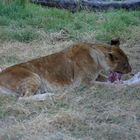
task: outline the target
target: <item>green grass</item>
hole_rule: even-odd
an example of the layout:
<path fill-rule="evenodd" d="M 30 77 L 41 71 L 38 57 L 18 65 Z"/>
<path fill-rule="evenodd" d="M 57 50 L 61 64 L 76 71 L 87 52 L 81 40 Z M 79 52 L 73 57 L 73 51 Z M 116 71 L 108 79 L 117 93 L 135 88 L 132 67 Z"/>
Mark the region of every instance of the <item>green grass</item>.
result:
<path fill-rule="evenodd" d="M 63 29 L 67 30 L 69 32 L 70 36 L 73 40 L 83 40 L 87 33 L 89 35 L 94 33 L 96 39 L 101 40 L 105 40 L 107 41 L 114 37 L 120 37 L 126 39 L 130 37 L 129 35 L 130 28 L 135 28 L 135 26 L 140 26 L 140 12 L 138 11 L 126 11 L 124 10 L 110 11 L 103 13 L 99 12 L 95 12 L 83 11 L 75 13 L 74 14 L 70 12 L 69 11 L 52 8 L 43 8 L 40 6 L 29 3 L 26 4 L 26 6 L 22 6 L 25 5 L 20 3 L 14 2 L 9 3 L 11 4 L 7 4 L 0 2 L 0 40 L 16 40 L 22 42 L 30 42 L 34 40 L 38 40 L 42 38 L 42 36 L 40 32 L 37 31 L 43 30 L 47 33 L 52 32 L 57 32 Z"/>

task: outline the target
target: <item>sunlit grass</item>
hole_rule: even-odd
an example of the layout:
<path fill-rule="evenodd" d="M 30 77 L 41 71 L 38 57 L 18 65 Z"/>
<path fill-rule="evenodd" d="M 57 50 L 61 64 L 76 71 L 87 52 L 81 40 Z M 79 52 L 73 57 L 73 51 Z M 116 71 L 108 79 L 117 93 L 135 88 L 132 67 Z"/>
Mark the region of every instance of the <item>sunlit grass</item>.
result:
<path fill-rule="evenodd" d="M 80 40 L 84 39 L 84 34 L 92 34 L 94 33 L 95 38 L 98 40 L 103 40 L 107 41 L 114 37 L 120 37 L 125 39 L 129 38 L 129 32 L 130 28 L 135 28 L 135 26 L 140 26 L 140 12 L 138 11 L 124 11 L 126 10 L 109 11 L 104 13 L 100 12 L 94 12 L 84 11 L 73 13 L 69 11 L 52 8 L 38 6 L 30 3 L 26 3 L 26 6 L 22 6 L 25 5 L 18 2 L 12 2 L 9 4 L 5 4 L 1 2 L 0 3 L 0 39 L 3 40 L 16 40 L 22 42 L 29 42 L 42 38 L 41 34 L 36 31 L 43 30 L 47 33 L 50 32 L 55 32 L 59 31 L 63 29 L 68 31 L 70 35 L 70 37 L 74 40 Z"/>

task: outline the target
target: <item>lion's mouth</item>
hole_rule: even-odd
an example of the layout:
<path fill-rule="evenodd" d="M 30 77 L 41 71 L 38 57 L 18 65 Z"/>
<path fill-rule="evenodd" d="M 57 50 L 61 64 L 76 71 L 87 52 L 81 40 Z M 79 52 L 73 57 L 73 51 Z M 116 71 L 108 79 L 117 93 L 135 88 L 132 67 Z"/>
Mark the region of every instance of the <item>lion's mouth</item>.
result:
<path fill-rule="evenodd" d="M 110 71 L 108 77 L 108 81 L 110 81 L 112 83 L 116 81 L 120 81 L 122 76 L 122 73 L 118 72 Z"/>

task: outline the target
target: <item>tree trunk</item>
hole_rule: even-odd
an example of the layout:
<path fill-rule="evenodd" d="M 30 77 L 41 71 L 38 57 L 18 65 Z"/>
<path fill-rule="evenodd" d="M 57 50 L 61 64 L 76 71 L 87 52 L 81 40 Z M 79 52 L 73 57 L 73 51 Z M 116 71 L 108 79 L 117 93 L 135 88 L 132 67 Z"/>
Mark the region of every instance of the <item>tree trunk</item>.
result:
<path fill-rule="evenodd" d="M 61 8 L 66 9 L 73 11 L 81 10 L 83 9 L 94 10 L 97 11 L 95 10 L 100 10 L 117 9 L 122 9 L 120 8 L 129 9 L 140 9 L 140 0 L 132 0 L 122 1 L 106 2 L 103 0 L 30 0 L 34 3 L 43 5 L 51 7 Z"/>

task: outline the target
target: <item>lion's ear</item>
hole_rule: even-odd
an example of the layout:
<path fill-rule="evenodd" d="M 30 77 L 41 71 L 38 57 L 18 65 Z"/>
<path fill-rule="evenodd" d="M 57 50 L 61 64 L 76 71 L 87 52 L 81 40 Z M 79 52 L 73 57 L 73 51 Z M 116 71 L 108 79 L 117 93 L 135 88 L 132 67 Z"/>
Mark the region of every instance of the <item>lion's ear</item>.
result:
<path fill-rule="evenodd" d="M 118 38 L 114 39 L 112 39 L 110 43 L 110 45 L 114 46 L 119 47 L 120 43 L 120 39 Z"/>

